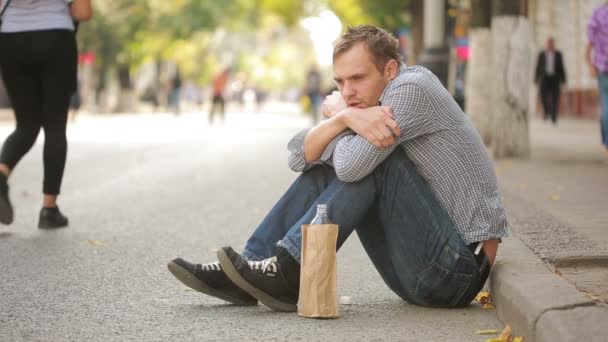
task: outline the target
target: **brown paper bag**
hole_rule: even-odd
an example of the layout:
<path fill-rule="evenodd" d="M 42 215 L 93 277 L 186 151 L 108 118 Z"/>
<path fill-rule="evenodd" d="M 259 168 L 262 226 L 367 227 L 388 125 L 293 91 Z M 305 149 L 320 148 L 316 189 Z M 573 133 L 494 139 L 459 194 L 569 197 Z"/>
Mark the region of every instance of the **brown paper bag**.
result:
<path fill-rule="evenodd" d="M 298 307 L 298 314 L 303 317 L 322 318 L 338 318 L 337 285 L 337 263 L 336 246 L 338 234 L 338 226 L 334 224 L 302 225 L 302 244 L 301 267 L 300 285 Z"/>

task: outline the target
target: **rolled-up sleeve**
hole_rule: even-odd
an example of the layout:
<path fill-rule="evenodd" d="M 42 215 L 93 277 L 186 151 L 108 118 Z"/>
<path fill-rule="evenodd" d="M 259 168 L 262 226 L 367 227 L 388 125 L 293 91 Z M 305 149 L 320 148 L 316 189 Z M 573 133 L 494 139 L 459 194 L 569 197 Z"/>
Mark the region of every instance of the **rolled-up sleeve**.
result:
<path fill-rule="evenodd" d="M 340 139 L 346 136 L 355 134 L 352 130 L 348 129 L 344 131 L 334 138 L 327 146 L 319 159 L 310 163 L 306 162 L 304 150 L 304 141 L 310 129 L 305 129 L 296 134 L 288 143 L 288 149 L 289 153 L 288 162 L 289 167 L 292 171 L 299 172 L 303 172 L 308 170 L 316 165 L 321 165 L 323 164 L 333 166 L 332 156 L 336 146 Z"/>

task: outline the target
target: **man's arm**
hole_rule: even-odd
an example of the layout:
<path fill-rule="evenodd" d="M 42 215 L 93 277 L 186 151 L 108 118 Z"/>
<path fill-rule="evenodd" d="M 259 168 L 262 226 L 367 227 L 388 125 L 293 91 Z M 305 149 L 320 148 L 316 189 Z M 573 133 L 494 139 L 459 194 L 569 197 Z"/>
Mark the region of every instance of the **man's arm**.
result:
<path fill-rule="evenodd" d="M 92 12 L 91 0 L 73 0 L 71 3 L 70 10 L 72 18 L 78 21 L 89 21 L 92 17 Z"/>
<path fill-rule="evenodd" d="M 359 134 L 341 137 L 333 153 L 333 164 L 338 178 L 346 182 L 355 182 L 370 174 L 379 164 L 391 154 L 398 145 L 405 141 L 436 130 L 436 125 L 433 116 L 440 114 L 434 112 L 426 94 L 417 84 L 406 83 L 389 90 L 383 96 L 383 105 L 392 108 L 392 116 L 396 123 L 400 134 L 389 147 L 377 147 L 361 135 L 359 130 L 353 125 L 348 125 Z M 364 111 L 377 111 L 379 107 L 372 107 Z M 361 115 L 361 112 L 353 112 L 353 115 Z"/>
<path fill-rule="evenodd" d="M 332 140 L 342 132 L 348 128 L 344 119 L 344 115 L 340 113 L 328 119 L 323 121 L 309 131 L 304 140 L 304 154 L 306 163 L 310 163 L 319 159 Z"/>

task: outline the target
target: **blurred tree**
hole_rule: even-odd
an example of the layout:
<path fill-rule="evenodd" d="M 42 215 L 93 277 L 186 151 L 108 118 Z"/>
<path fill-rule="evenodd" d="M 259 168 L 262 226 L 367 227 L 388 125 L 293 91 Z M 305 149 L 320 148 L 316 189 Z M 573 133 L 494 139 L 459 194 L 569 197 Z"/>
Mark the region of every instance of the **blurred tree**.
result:
<path fill-rule="evenodd" d="M 410 5 L 410 0 L 327 0 L 329 6 L 342 21 L 346 25 L 352 25 L 367 24 L 376 25 L 389 31 L 393 31 L 409 24 L 407 17 L 407 13 Z"/>
<path fill-rule="evenodd" d="M 297 69 L 290 68 L 286 61 L 297 59 L 302 63 L 309 63 L 310 43 L 303 40 L 305 36 L 298 24 L 300 18 L 318 14 L 320 10 L 328 7 L 336 12 L 345 24 L 369 23 L 393 30 L 403 25 L 408 1 L 386 0 L 292 0 L 229 0 L 217 1 L 195 0 L 114 0 L 95 2 L 95 15 L 93 20 L 82 25 L 78 36 L 81 51 L 94 52 L 97 56 L 95 70 L 99 80 L 98 89 L 105 88 L 108 79 L 118 79 L 122 94 L 129 96 L 132 86 L 131 73 L 147 63 L 170 61 L 178 64 L 184 77 L 203 83 L 208 82 L 215 71 L 230 60 L 253 75 L 277 86 L 290 82 L 295 82 Z M 250 60 L 258 60 L 263 66 L 252 65 Z M 242 54 L 254 54 L 254 58 L 242 58 Z M 278 77 L 283 72 L 287 77 Z M 280 73 L 277 68 L 284 68 Z"/>

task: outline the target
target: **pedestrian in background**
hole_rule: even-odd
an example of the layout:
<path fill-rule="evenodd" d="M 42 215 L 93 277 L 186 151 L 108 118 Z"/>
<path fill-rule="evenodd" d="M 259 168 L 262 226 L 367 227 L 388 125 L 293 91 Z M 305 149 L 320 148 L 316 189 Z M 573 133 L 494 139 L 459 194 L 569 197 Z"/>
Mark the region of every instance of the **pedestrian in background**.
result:
<path fill-rule="evenodd" d="M 590 68 L 591 76 L 598 76 L 601 107 L 600 121 L 602 142 L 608 153 L 608 1 L 594 11 L 589 21 L 587 29 L 589 42 L 586 51 L 586 59 Z"/>
<path fill-rule="evenodd" d="M 177 66 L 175 72 L 171 80 L 170 87 L 169 99 L 168 100 L 169 106 L 173 111 L 175 115 L 179 115 L 181 111 L 181 99 L 182 81 L 180 72 Z"/>
<path fill-rule="evenodd" d="M 313 120 L 314 125 L 318 124 L 319 118 L 319 109 L 321 105 L 323 99 L 322 98 L 321 83 L 322 83 L 321 75 L 316 65 L 313 65 L 307 74 L 306 79 L 306 93 L 308 97 L 310 104 L 309 110 Z"/>
<path fill-rule="evenodd" d="M 209 123 L 212 124 L 213 122 L 216 110 L 219 108 L 219 112 L 221 121 L 224 122 L 225 118 L 225 98 L 224 94 L 227 83 L 230 76 L 231 70 L 230 68 L 226 68 L 220 73 L 214 77 L 212 85 L 213 90 L 212 95 L 212 102 L 210 111 L 209 116 Z"/>
<path fill-rule="evenodd" d="M 535 83 L 539 84 L 541 100 L 544 112 L 544 120 L 551 119 L 555 125 L 559 114 L 559 105 L 561 89 L 561 85 L 566 82 L 566 74 L 563 62 L 562 53 L 555 49 L 554 39 L 551 36 L 547 41 L 547 45 L 545 50 L 539 53 L 536 65 L 535 79 Z"/>
<path fill-rule="evenodd" d="M 0 0 L 1 15 L 0 34 L 0 70 L 16 119 L 16 128 L 6 139 L 0 153 L 0 223 L 9 224 L 13 221 L 13 209 L 9 199 L 9 190 L 7 179 L 23 156 L 29 151 L 35 142 L 42 127 L 45 134 L 43 157 L 44 172 L 43 191 L 43 204 L 39 218 L 39 228 L 49 229 L 68 226 L 68 219 L 58 210 L 57 201 L 63 176 L 67 150 L 66 126 L 70 97 L 76 91 L 77 73 L 77 50 L 75 36 L 75 21 L 86 21 L 92 17 L 91 0 L 74 0 L 70 6 L 65 0 Z"/>

